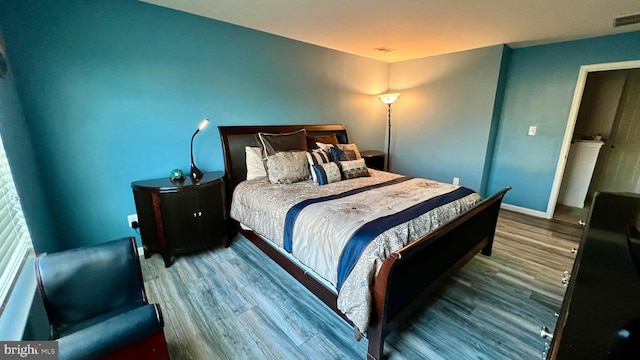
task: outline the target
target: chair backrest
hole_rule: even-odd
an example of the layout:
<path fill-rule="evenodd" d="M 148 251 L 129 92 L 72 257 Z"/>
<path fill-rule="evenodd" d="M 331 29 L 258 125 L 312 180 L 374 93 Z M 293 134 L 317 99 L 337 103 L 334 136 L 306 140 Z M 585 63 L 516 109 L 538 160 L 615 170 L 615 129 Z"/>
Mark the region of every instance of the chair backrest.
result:
<path fill-rule="evenodd" d="M 140 266 L 135 238 L 124 238 L 95 245 L 45 255 L 37 258 L 35 264 L 38 285 L 51 326 L 52 337 L 57 338 L 56 334 L 59 330 L 124 306 L 147 303 Z"/>

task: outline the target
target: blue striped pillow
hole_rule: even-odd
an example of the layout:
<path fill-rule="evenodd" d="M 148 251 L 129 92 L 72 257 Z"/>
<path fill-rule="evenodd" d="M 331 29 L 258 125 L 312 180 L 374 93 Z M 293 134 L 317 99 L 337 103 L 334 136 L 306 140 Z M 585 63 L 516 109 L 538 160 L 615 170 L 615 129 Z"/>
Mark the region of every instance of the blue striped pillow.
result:
<path fill-rule="evenodd" d="M 317 185 L 324 185 L 329 184 L 335 182 L 341 181 L 342 177 L 340 169 L 335 162 L 325 163 L 316 165 L 312 165 L 312 174 L 317 180 Z"/>
<path fill-rule="evenodd" d="M 316 174 L 312 167 L 316 165 L 322 164 L 330 162 L 330 158 L 327 152 L 321 149 L 315 149 L 311 150 L 308 150 L 306 156 L 307 154 L 307 159 L 309 164 L 313 180 L 316 185 L 318 182 Z"/>

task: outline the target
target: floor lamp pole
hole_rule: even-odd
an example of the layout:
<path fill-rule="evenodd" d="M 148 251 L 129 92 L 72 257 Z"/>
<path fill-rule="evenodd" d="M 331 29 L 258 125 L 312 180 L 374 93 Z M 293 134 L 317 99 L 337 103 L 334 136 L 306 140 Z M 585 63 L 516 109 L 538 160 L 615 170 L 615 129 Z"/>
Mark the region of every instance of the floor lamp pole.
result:
<path fill-rule="evenodd" d="M 391 131 L 391 103 L 388 104 L 388 124 L 387 145 L 387 162 L 386 171 L 390 171 L 390 151 Z"/>
<path fill-rule="evenodd" d="M 390 153 L 391 131 L 391 104 L 395 102 L 400 95 L 400 93 L 392 93 L 388 94 L 378 95 L 378 96 L 383 103 L 387 104 L 388 108 L 388 121 L 387 142 L 386 165 L 385 171 L 390 171 Z"/>

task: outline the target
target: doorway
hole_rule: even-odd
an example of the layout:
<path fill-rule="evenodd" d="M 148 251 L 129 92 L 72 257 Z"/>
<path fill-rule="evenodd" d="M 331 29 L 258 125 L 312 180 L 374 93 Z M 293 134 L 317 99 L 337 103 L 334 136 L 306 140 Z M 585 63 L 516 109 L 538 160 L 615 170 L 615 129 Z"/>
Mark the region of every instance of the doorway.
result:
<path fill-rule="evenodd" d="M 560 221 L 574 224 L 586 220 L 591 200 L 596 190 L 605 191 L 621 191 L 640 192 L 640 149 L 636 151 L 640 129 L 640 68 L 640 61 L 591 65 L 581 67 L 556 173 L 547 211 L 547 217 Z M 583 149 L 594 146 L 599 148 L 587 156 Z M 568 200 L 567 189 L 575 196 Z M 600 140 L 603 141 L 600 147 L 594 144 Z"/>
<path fill-rule="evenodd" d="M 640 140 L 640 103 L 640 69 L 625 70 L 627 75 L 615 120 L 612 127 L 609 140 L 601 153 L 592 182 L 591 191 L 625 192 L 640 193 Z"/>

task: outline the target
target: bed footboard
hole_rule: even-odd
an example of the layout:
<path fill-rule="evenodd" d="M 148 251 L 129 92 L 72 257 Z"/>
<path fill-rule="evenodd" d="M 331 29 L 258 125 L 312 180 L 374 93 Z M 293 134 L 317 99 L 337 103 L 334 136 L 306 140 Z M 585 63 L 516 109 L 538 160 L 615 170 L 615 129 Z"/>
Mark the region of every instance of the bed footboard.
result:
<path fill-rule="evenodd" d="M 367 359 L 382 359 L 384 340 L 387 334 L 394 330 L 400 321 L 415 310 L 422 302 L 417 299 L 423 299 L 436 288 L 438 284 L 460 268 L 480 251 L 485 255 L 490 255 L 499 211 L 503 197 L 511 187 L 507 187 L 450 222 L 442 226 L 390 256 L 383 264 L 376 279 L 373 291 L 374 307 L 367 335 L 369 343 Z"/>

